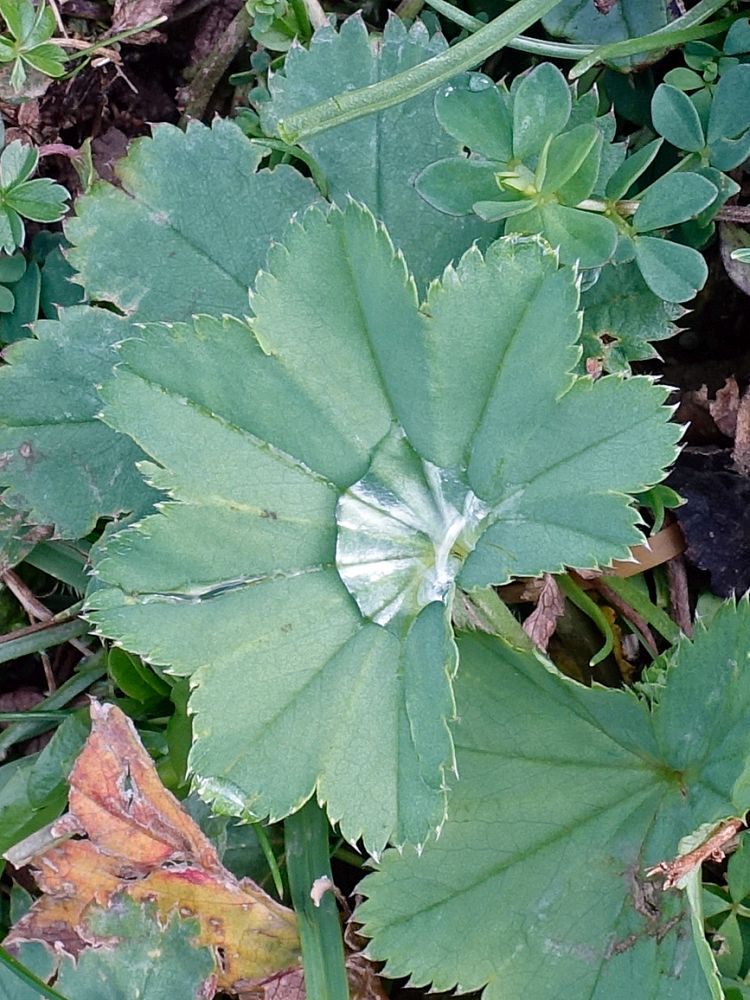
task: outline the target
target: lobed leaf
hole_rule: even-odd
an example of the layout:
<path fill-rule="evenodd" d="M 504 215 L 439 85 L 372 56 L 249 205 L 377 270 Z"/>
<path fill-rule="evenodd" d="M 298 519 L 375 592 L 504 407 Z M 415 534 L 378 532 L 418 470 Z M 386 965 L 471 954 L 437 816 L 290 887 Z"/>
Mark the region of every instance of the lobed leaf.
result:
<path fill-rule="evenodd" d="M 73 246 L 67 253 L 91 299 L 111 303 L 140 321 L 182 321 L 198 313 L 243 315 L 248 309 L 248 289 L 265 260 L 269 243 L 280 236 L 292 215 L 318 200 L 314 184 L 283 164 L 272 171 L 256 170 L 265 152 L 250 143 L 235 125 L 219 118 L 210 129 L 192 121 L 184 132 L 170 125 L 155 125 L 152 138 L 137 139 L 115 169 L 121 186 L 100 182 L 76 202 L 76 216 L 66 221 L 66 234 Z"/>
<path fill-rule="evenodd" d="M 476 218 L 450 220 L 440 216 L 431 205 L 422 200 L 414 189 L 414 178 L 428 163 L 460 153 L 461 143 L 437 127 L 432 90 L 386 110 L 324 132 L 302 142 L 303 148 L 316 159 L 329 183 L 332 200 L 343 208 L 349 196 L 367 205 L 377 219 L 384 223 L 421 287 L 426 285 L 452 260 L 456 259 L 479 237 L 492 237 L 497 232 Z M 447 44 L 441 35 L 430 37 L 425 26 L 418 20 L 408 31 L 399 17 L 391 16 L 380 39 L 373 42 L 360 15 L 345 20 L 338 32 L 327 26 L 316 32 L 308 49 L 293 45 L 286 59 L 283 73 L 272 74 L 269 83 L 271 100 L 259 106 L 263 127 L 271 134 L 279 122 L 296 111 L 347 90 L 376 83 L 419 64 L 446 50 Z M 466 77 L 458 77 L 453 85 L 462 87 Z"/>
<path fill-rule="evenodd" d="M 26 515 L 31 524 L 54 525 L 57 534 L 76 539 L 91 531 L 99 517 L 148 510 L 157 495 L 145 485 L 133 465 L 143 454 L 130 440 L 116 434 L 95 418 L 102 407 L 94 386 L 110 377 L 115 359 L 114 345 L 132 332 L 130 323 L 103 309 L 76 307 L 61 311 L 61 321 L 40 321 L 35 327 L 35 338 L 16 342 L 3 353 L 7 364 L 0 371 L 0 484 L 4 487 L 3 504 Z"/>
<path fill-rule="evenodd" d="M 158 918 L 154 904 L 140 905 L 125 897 L 113 901 L 108 907 L 93 905 L 87 915 L 86 924 L 94 941 L 101 942 L 101 946 L 87 948 L 74 963 L 70 958 L 63 958 L 55 986 L 63 995 L 80 1000 L 99 1000 L 105 994 L 109 1000 L 161 1000 L 168 996 L 179 997 L 183 1000 L 199 1000 L 206 995 L 207 982 L 211 978 L 214 962 L 210 949 L 196 944 L 197 921 L 182 919 L 176 911 L 163 921 Z"/>
<path fill-rule="evenodd" d="M 536 658 L 489 637 L 465 636 L 459 640 L 462 667 L 456 686 L 460 722 L 455 733 L 460 777 L 451 793 L 451 813 L 439 839 L 428 844 L 420 857 L 412 850 L 385 853 L 378 871 L 360 883 L 368 899 L 358 911 L 373 959 L 386 962 L 386 976 L 410 976 L 412 985 L 463 992 L 485 987 L 484 1000 L 543 1000 L 609 1000 L 633 996 L 714 1000 L 721 995 L 699 922 L 683 891 L 665 891 L 645 874 L 649 867 L 678 854 L 680 839 L 706 825 L 707 831 L 728 816 L 742 816 L 750 804 L 750 743 L 745 722 L 750 705 L 749 645 L 750 607 L 745 599 L 737 606 L 725 606 L 708 630 L 700 627 L 694 642 L 681 642 L 657 702 L 650 709 L 629 692 L 583 687 L 546 668 Z"/>
<path fill-rule="evenodd" d="M 362 836 L 374 852 L 390 841 L 421 843 L 443 820 L 445 775 L 454 763 L 448 723 L 453 717 L 451 679 L 457 662 L 449 621 L 454 589 L 504 582 L 513 574 L 607 563 L 641 538 L 627 492 L 646 488 L 672 459 L 679 430 L 666 422 L 665 392 L 644 379 L 575 380 L 579 328 L 577 278 L 540 239 L 509 238 L 494 243 L 485 256 L 473 248 L 433 286 L 422 307 L 402 259 L 369 211 L 353 203 L 343 211 L 310 211 L 272 252 L 252 297 L 254 321 L 197 319 L 192 326 L 153 327 L 123 346 L 117 377 L 104 391 L 106 422 L 128 435 L 155 460 L 143 472 L 174 499 L 156 515 L 108 540 L 97 563 L 98 588 L 91 596 L 91 617 L 104 632 L 146 658 L 191 678 L 195 741 L 190 761 L 200 793 L 223 812 L 279 818 L 297 809 L 314 791 L 350 841 Z"/>
<path fill-rule="evenodd" d="M 585 357 L 602 361 L 605 370 L 611 372 L 628 372 L 632 361 L 659 357 L 652 343 L 669 338 L 679 332 L 675 322 L 684 312 L 680 306 L 666 301 L 651 291 L 644 281 L 636 264 L 631 262 L 603 268 L 597 282 L 582 293 L 583 319 L 582 341 Z"/>

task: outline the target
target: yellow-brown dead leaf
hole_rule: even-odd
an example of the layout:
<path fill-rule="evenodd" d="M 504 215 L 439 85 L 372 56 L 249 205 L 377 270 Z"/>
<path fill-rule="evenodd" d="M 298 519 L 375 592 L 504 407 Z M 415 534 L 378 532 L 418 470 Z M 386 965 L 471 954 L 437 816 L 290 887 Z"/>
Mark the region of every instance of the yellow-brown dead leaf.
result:
<path fill-rule="evenodd" d="M 70 775 L 69 814 L 50 828 L 46 846 L 39 847 L 38 834 L 29 839 L 34 851 L 24 860 L 31 865 L 43 894 L 5 939 L 8 946 L 34 940 L 75 956 L 93 941 L 86 924 L 86 909 L 91 903 L 106 904 L 115 893 L 126 893 L 136 901 L 153 900 L 163 919 L 175 910 L 200 922 L 199 942 L 214 949 L 218 989 L 236 993 L 250 989 L 301 965 L 295 913 L 278 903 L 248 879 L 239 881 L 223 867 L 213 846 L 162 783 L 130 720 L 116 706 L 91 703 L 92 732 Z M 23 844 L 11 851 L 15 864 L 23 854 Z M 84 839 L 62 839 L 79 833 Z"/>

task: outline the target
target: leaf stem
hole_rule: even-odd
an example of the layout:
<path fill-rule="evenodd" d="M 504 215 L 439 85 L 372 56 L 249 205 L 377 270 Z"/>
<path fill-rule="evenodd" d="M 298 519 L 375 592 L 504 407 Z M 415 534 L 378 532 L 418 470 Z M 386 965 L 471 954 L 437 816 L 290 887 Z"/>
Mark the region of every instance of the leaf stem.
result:
<path fill-rule="evenodd" d="M 599 630 L 604 640 L 604 644 L 594 656 L 589 660 L 589 666 L 594 667 L 603 661 L 612 651 L 614 647 L 614 634 L 611 626 L 601 609 L 567 574 L 561 574 L 555 577 L 562 592 L 575 606 L 592 620 Z"/>
<path fill-rule="evenodd" d="M 0 637 L 0 664 L 10 661 L 19 657 L 42 651 L 48 648 L 67 642 L 88 632 L 90 627 L 83 619 L 67 614 L 62 620 L 58 619 L 21 629 Z"/>
<path fill-rule="evenodd" d="M 349 996 L 341 928 L 336 901 L 332 893 L 326 891 L 317 907 L 310 894 L 315 880 L 322 877 L 331 878 L 328 838 L 328 825 L 324 811 L 313 797 L 298 811 L 286 819 L 284 824 L 287 867 L 292 900 L 298 919 L 303 961 L 306 996 L 320 1000 L 348 1000 Z"/>
<path fill-rule="evenodd" d="M 89 56 L 106 49 L 113 45 L 145 31 L 150 30 L 167 21 L 167 16 L 163 15 L 144 23 L 124 30 L 114 35 L 106 37 L 92 45 L 80 46 L 80 40 L 69 38 L 54 38 L 50 41 L 61 47 L 69 47 L 79 49 L 66 57 L 68 62 Z"/>
<path fill-rule="evenodd" d="M 605 580 L 606 586 L 630 606 L 654 629 L 670 644 L 677 642 L 682 632 L 668 614 L 653 604 L 631 580 L 615 576 L 607 576 Z"/>
<path fill-rule="evenodd" d="M 472 591 L 463 595 L 465 599 L 475 613 L 476 625 L 482 629 L 503 639 L 516 650 L 534 651 L 536 647 L 531 639 L 524 631 L 521 625 L 493 588 L 486 588 Z"/>
<path fill-rule="evenodd" d="M 507 43 L 507 47 L 516 50 L 551 58 L 570 59 L 577 60 L 594 51 L 593 46 L 559 42 L 534 38 L 522 35 L 518 35 Z M 487 26 L 485 22 L 465 12 L 446 0 L 424 0 L 428 5 L 447 19 L 468 31 L 473 33 Z"/>
<path fill-rule="evenodd" d="M 462 72 L 480 64 L 554 7 L 558 0 L 518 0 L 511 8 L 469 37 L 431 59 L 380 82 L 335 96 L 291 115 L 278 123 L 278 135 L 287 142 L 294 143 L 369 114 L 386 109 L 433 88 Z"/>
<path fill-rule="evenodd" d="M 579 78 L 599 63 L 612 61 L 617 58 L 673 48 L 690 41 L 706 38 L 726 31 L 735 21 L 736 17 L 725 18 L 708 24 L 701 23 L 693 17 L 688 21 L 688 14 L 666 27 L 646 35 L 600 46 L 584 57 L 571 68 L 568 75 L 572 81 Z M 720 7 L 725 5 L 725 0 L 712 0 L 706 9 L 705 17 Z M 698 7 L 689 13 L 693 15 Z"/>

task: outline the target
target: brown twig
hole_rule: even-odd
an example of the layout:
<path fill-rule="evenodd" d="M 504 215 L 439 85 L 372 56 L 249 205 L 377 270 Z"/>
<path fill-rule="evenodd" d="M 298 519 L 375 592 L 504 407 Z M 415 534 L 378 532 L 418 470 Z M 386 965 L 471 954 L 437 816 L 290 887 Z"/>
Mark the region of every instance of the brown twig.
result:
<path fill-rule="evenodd" d="M 663 874 L 664 878 L 662 888 L 666 890 L 674 887 L 685 877 L 709 859 L 719 861 L 723 859 L 732 840 L 745 825 L 744 819 L 730 819 L 721 824 L 711 836 L 699 846 L 683 856 L 667 861 L 662 861 L 646 871 L 646 876 L 651 877 Z"/>
<path fill-rule="evenodd" d="M 730 221 L 750 224 L 750 206 L 746 205 L 724 205 L 717 213 L 715 217 L 715 221 Z"/>
<path fill-rule="evenodd" d="M 33 593 L 21 578 L 13 570 L 7 569 L 0 574 L 0 580 L 17 599 L 30 619 L 32 629 L 37 623 L 46 624 L 55 620 L 54 614 Z M 90 649 L 76 638 L 67 641 L 85 656 L 90 654 Z M 51 676 L 51 668 L 48 664 L 44 664 L 45 672 L 49 684 Z M 54 690 L 54 680 L 50 689 Z M 12 633 L 17 636 L 20 632 Z"/>
<path fill-rule="evenodd" d="M 216 42 L 211 52 L 198 65 L 192 80 L 185 90 L 184 112 L 181 119 L 181 124 L 186 124 L 189 119 L 202 119 L 217 87 L 231 63 L 243 45 L 247 44 L 249 31 L 253 18 L 244 3 L 233 19 Z"/>
<path fill-rule="evenodd" d="M 669 585 L 670 597 L 670 608 L 671 616 L 686 636 L 691 637 L 693 633 L 692 619 L 690 609 L 687 577 L 684 559 L 681 555 L 666 562 L 666 567 Z"/>
<path fill-rule="evenodd" d="M 55 615 L 39 601 L 20 577 L 10 569 L 6 569 L 0 576 L 5 585 L 17 599 L 30 618 L 45 622 L 52 620 Z"/>

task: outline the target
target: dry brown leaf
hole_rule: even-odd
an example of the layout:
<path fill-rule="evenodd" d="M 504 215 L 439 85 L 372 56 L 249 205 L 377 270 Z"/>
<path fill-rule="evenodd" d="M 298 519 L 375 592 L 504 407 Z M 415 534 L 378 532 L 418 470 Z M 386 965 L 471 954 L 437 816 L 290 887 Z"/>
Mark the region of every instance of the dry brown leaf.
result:
<path fill-rule="evenodd" d="M 111 26 L 112 35 L 140 26 L 163 16 L 168 18 L 172 15 L 181 0 L 115 0 Z M 142 45 L 165 40 L 165 36 L 160 32 L 153 29 L 128 37 L 128 44 Z"/>
<path fill-rule="evenodd" d="M 728 437 L 733 438 L 736 430 L 740 394 L 737 382 L 734 377 L 730 377 L 725 380 L 725 385 L 717 391 L 715 399 L 708 401 L 709 412 L 720 432 Z M 700 392 L 708 394 L 706 386 L 702 386 Z"/>
<path fill-rule="evenodd" d="M 5 939 L 12 946 L 32 939 L 75 956 L 93 941 L 86 924 L 86 908 L 93 903 L 104 905 L 119 891 L 138 901 L 153 901 L 163 919 L 176 909 L 183 916 L 194 916 L 200 924 L 199 942 L 212 948 L 216 958 L 218 987 L 229 992 L 247 991 L 300 966 L 300 955 L 295 913 L 272 899 L 250 880 L 239 881 L 222 866 L 213 846 L 162 783 L 130 720 L 116 706 L 91 703 L 92 732 L 71 773 L 70 813 L 49 828 L 46 844 L 40 849 L 38 833 L 27 842 L 31 856 L 24 858 L 24 844 L 9 851 L 13 864 L 30 863 L 43 894 Z M 76 832 L 88 839 L 66 839 Z"/>
<path fill-rule="evenodd" d="M 546 651 L 550 640 L 555 630 L 557 621 L 564 611 L 564 598 L 556 581 L 552 575 L 546 573 L 543 578 L 543 583 L 535 609 L 523 623 L 523 629 L 541 651 Z"/>
<path fill-rule="evenodd" d="M 732 457 L 735 468 L 741 475 L 746 476 L 750 475 L 750 388 L 747 388 L 738 405 Z"/>

